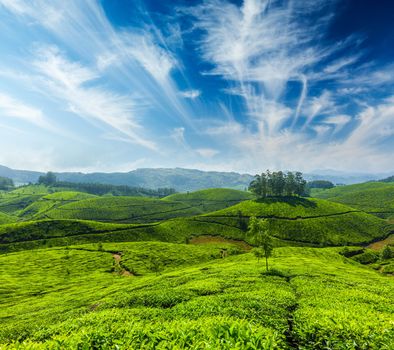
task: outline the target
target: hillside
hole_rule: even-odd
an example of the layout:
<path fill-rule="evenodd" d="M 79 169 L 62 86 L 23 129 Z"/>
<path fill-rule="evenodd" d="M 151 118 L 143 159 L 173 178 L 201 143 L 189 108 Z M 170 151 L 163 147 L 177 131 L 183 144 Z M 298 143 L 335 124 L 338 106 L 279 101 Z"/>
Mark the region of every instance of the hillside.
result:
<path fill-rule="evenodd" d="M 1 212 L 0 213 L 0 225 L 11 223 L 16 221 L 16 218 Z"/>
<path fill-rule="evenodd" d="M 22 210 L 18 213 L 19 217 L 32 219 L 36 218 L 45 217 L 46 213 L 47 212 L 54 209 L 66 204 L 75 202 L 80 201 L 86 199 L 95 198 L 96 196 L 90 194 L 78 192 L 68 191 L 62 191 L 43 196 Z"/>
<path fill-rule="evenodd" d="M 122 242 L 148 240 L 182 243 L 201 236 L 218 236 L 252 243 L 247 231 L 248 220 L 251 215 L 267 219 L 267 227 L 277 246 L 290 245 L 310 245 L 314 246 L 364 244 L 380 238 L 385 238 L 393 229 L 392 225 L 374 216 L 340 204 L 318 199 L 290 198 L 280 200 L 271 198 L 263 201 L 247 200 L 224 209 L 204 214 L 194 215 L 198 209 L 182 202 L 126 197 L 100 197 L 70 203 L 45 212 L 45 220 L 24 222 L 0 226 L 0 249 L 5 251 L 77 244 L 92 242 Z M 127 222 L 134 222 L 134 225 L 122 224 Z"/>
<path fill-rule="evenodd" d="M 172 201 L 137 197 L 127 197 L 119 196 L 117 197 L 102 197 L 94 198 L 73 202 L 53 208 L 38 216 L 40 219 L 69 219 L 92 220 L 104 222 L 131 223 L 136 223 L 155 222 L 177 217 L 196 215 L 202 213 L 199 209 L 185 203 Z"/>
<path fill-rule="evenodd" d="M 208 189 L 199 191 L 184 193 L 179 193 L 168 196 L 162 199 L 180 202 L 187 203 L 192 206 L 197 207 L 204 212 L 214 211 L 228 207 L 238 203 L 245 200 L 253 199 L 254 195 L 250 192 L 228 189 Z"/>
<path fill-rule="evenodd" d="M 205 214 L 196 219 L 236 226 L 246 226 L 242 219 L 254 216 L 267 219 L 267 228 L 272 236 L 284 241 L 336 245 L 355 243 L 365 243 L 379 237 L 386 236 L 392 227 L 382 220 L 344 205 L 318 199 L 310 199 L 294 197 L 279 199 L 271 198 L 255 201 L 245 201 L 231 207 L 211 213 Z"/>
<path fill-rule="evenodd" d="M 271 262 L 272 270 L 267 274 L 251 253 L 220 258 L 221 247 L 216 245 L 192 246 L 161 243 L 149 244 L 133 243 L 103 245 L 100 251 L 93 245 L 31 251 L 0 255 L 0 274 L 2 278 L 2 306 L 0 310 L 0 347 L 5 350 L 20 348 L 62 348 L 175 349 L 191 348 L 200 349 L 281 349 L 299 348 L 308 349 L 329 348 L 338 349 L 391 349 L 394 344 L 394 326 L 392 322 L 394 285 L 392 280 L 339 255 L 337 249 L 295 248 L 276 248 Z"/>
<path fill-rule="evenodd" d="M 32 186 L 21 187 L 16 189 L 8 192 L 0 192 L 0 212 L 12 214 L 17 214 L 19 211 L 24 209 L 45 195 L 49 194 L 48 188 L 44 186 Z"/>
<path fill-rule="evenodd" d="M 323 198 L 331 201 L 345 204 L 350 206 L 379 216 L 385 218 L 394 218 L 394 183 L 374 182 L 369 182 L 367 183 L 336 187 L 331 189 L 322 191 L 315 194 L 316 198 Z"/>

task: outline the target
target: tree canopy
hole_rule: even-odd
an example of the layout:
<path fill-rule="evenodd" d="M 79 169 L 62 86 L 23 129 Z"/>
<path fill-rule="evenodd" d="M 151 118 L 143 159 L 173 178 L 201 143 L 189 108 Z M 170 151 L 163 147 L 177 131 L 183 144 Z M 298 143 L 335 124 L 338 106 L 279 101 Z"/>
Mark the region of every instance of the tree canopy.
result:
<path fill-rule="evenodd" d="M 9 190 L 14 188 L 14 184 L 12 179 L 4 177 L 0 177 L 0 190 Z"/>
<path fill-rule="evenodd" d="M 47 172 L 46 175 L 41 175 L 38 180 L 38 183 L 41 184 L 49 186 L 55 184 L 57 180 L 56 175 L 52 172 Z"/>
<path fill-rule="evenodd" d="M 314 188 L 329 189 L 335 187 L 333 183 L 331 181 L 325 180 L 315 180 L 307 183 L 308 188 Z"/>
<path fill-rule="evenodd" d="M 248 232 L 251 237 L 251 241 L 258 247 L 252 250 L 254 254 L 258 260 L 263 257 L 265 257 L 266 263 L 266 269 L 268 272 L 268 259 L 272 254 L 273 248 L 273 244 L 271 236 L 269 234 L 267 227 L 267 221 L 265 220 L 258 219 L 255 217 L 251 217 L 249 223 L 249 227 Z"/>
<path fill-rule="evenodd" d="M 268 169 L 264 174 L 264 171 L 261 175 L 257 174 L 252 181 L 249 186 L 249 190 L 255 194 L 259 197 L 263 198 L 271 196 L 289 196 L 300 195 L 298 196 L 306 195 L 307 188 L 306 187 L 306 182 L 303 178 L 302 173 L 298 172 L 293 173 L 289 172 L 285 173 L 281 171 L 275 172 L 270 172 Z"/>

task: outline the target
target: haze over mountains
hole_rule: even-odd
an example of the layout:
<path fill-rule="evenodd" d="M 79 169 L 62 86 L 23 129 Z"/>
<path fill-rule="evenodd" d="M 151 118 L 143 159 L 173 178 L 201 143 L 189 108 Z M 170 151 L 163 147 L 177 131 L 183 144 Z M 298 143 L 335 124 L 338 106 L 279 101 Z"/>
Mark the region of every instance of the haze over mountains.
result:
<path fill-rule="evenodd" d="M 63 181 L 87 183 L 99 183 L 115 185 L 123 185 L 150 188 L 162 188 L 166 187 L 173 188 L 180 192 L 197 190 L 207 188 L 230 188 L 243 189 L 248 186 L 254 176 L 251 174 L 241 174 L 234 172 L 203 171 L 194 169 L 174 168 L 141 168 L 127 172 L 115 172 L 111 173 L 99 172 L 92 173 L 72 172 L 62 172 L 56 173 L 58 180 Z M 322 179 L 331 181 L 336 184 L 351 184 L 380 179 L 388 176 L 392 174 L 369 174 L 345 173 L 333 171 L 322 170 L 312 174 L 305 174 L 306 180 L 313 180 Z M 37 182 L 39 176 L 44 174 L 44 172 L 31 171 L 27 170 L 16 170 L 0 165 L 0 176 L 11 178 L 17 185 Z"/>

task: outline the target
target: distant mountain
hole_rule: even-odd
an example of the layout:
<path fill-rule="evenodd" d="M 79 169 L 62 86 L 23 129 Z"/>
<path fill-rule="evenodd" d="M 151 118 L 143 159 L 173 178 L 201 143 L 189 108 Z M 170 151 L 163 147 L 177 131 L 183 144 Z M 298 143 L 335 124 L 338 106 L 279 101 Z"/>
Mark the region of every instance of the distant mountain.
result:
<path fill-rule="evenodd" d="M 155 189 L 167 187 L 174 188 L 179 192 L 191 191 L 208 188 L 230 188 L 243 189 L 248 186 L 252 179 L 251 175 L 232 172 L 217 172 L 178 168 L 162 168 L 150 169 L 147 168 L 134 170 L 126 173 L 115 172 L 117 173 L 86 173 L 72 172 L 56 173 L 57 179 L 61 181 L 88 183 L 97 183 L 117 185 L 124 185 L 149 188 Z M 0 176 L 9 177 L 17 184 L 33 183 L 37 182 L 39 176 L 45 173 L 20 170 L 14 170 L 0 165 Z"/>
<path fill-rule="evenodd" d="M 137 187 L 142 187 L 154 189 L 166 187 L 174 188 L 181 192 L 192 191 L 209 188 L 226 188 L 243 189 L 248 186 L 253 177 L 251 174 L 241 174 L 234 172 L 226 172 L 204 171 L 192 169 L 176 168 L 143 168 L 128 172 L 120 173 L 122 172 L 106 173 L 101 172 L 91 173 L 69 172 L 56 173 L 58 180 L 63 181 L 89 183 L 98 183 L 116 185 L 125 185 Z M 323 170 L 303 175 L 308 181 L 315 180 L 327 180 L 337 184 L 352 184 L 375 180 L 388 175 L 376 174 L 353 174 Z M 9 177 L 17 184 L 35 183 L 43 172 L 30 171 L 24 170 L 15 170 L 4 166 L 0 166 L 0 176 Z"/>
<path fill-rule="evenodd" d="M 34 171 L 22 170 L 16 170 L 0 165 L 0 176 L 10 178 L 13 180 L 16 185 L 25 184 L 30 182 L 35 183 L 40 175 L 45 174 L 43 173 Z"/>

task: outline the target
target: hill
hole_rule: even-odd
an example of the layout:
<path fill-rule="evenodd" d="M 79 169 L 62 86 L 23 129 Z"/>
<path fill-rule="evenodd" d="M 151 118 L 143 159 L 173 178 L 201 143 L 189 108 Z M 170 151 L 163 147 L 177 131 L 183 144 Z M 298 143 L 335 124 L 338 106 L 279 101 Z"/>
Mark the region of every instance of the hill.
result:
<path fill-rule="evenodd" d="M 111 197 L 90 199 L 68 204 L 46 212 L 45 216 L 58 213 L 58 219 L 25 222 L 0 226 L 0 250 L 6 251 L 96 242 L 159 241 L 182 243 L 201 237 L 221 237 L 253 243 L 247 232 L 248 218 L 254 216 L 267 219 L 267 227 L 277 246 L 290 245 L 330 246 L 337 245 L 367 244 L 377 239 L 387 237 L 393 229 L 392 225 L 374 216 L 340 204 L 318 199 L 290 198 L 280 200 L 271 198 L 263 201 L 248 200 L 222 210 L 195 216 L 189 216 L 195 208 L 191 208 L 182 202 L 169 202 L 165 200 L 153 200 Z M 134 220 L 135 224 L 120 224 L 81 220 L 64 220 L 65 215 L 82 217 L 83 215 L 104 221 L 104 215 L 108 215 L 108 221 L 119 222 L 130 222 Z M 186 216 L 168 219 L 173 214 Z M 108 206 L 108 203 L 117 203 L 118 206 Z M 132 217 L 129 210 L 135 210 Z M 146 214 L 136 215 L 146 210 Z M 65 206 L 71 210 L 62 210 Z M 135 209 L 129 206 L 134 203 Z M 149 223 L 161 219 L 162 221 Z"/>
<path fill-rule="evenodd" d="M 177 217 L 196 215 L 202 213 L 199 209 L 185 203 L 172 201 L 138 197 L 126 197 L 119 196 L 115 197 L 103 197 L 93 198 L 69 203 L 49 210 L 42 214 L 40 218 L 55 219 L 69 219 L 92 220 L 104 222 L 133 223 L 137 223 L 154 222 Z"/>
<path fill-rule="evenodd" d="M 245 200 L 253 199 L 255 196 L 249 192 L 230 189 L 208 189 L 199 191 L 184 193 L 179 193 L 168 196 L 163 199 L 168 200 L 180 202 L 187 203 L 202 210 L 203 212 L 207 212 L 222 209 L 233 205 Z"/>
<path fill-rule="evenodd" d="M 201 170 L 177 168 L 144 168 L 126 172 L 102 173 L 98 172 L 94 173 L 82 173 L 70 172 L 56 173 L 57 179 L 60 181 L 80 183 L 97 183 L 115 185 L 125 185 L 133 187 L 142 187 L 151 189 L 164 188 L 174 188 L 178 191 L 191 191 L 208 188 L 234 188 L 243 189 L 248 186 L 252 179 L 251 175 L 232 172 L 199 171 Z M 22 170 L 14 170 L 0 165 L 0 176 L 4 176 L 10 178 L 17 184 L 36 183 L 43 172 L 34 172 Z"/>
<path fill-rule="evenodd" d="M 310 199 L 294 197 L 286 198 L 268 198 L 263 200 L 245 201 L 231 207 L 211 213 L 205 214 L 195 219 L 242 227 L 246 227 L 245 219 L 254 216 L 267 219 L 267 228 L 271 235 L 282 241 L 298 242 L 327 245 L 358 244 L 368 242 L 379 237 L 386 236 L 393 228 L 384 221 L 373 216 L 344 205 L 318 199 Z"/>
<path fill-rule="evenodd" d="M 41 197 L 25 208 L 18 213 L 19 217 L 32 219 L 36 218 L 45 217 L 46 213 L 47 212 L 54 209 L 66 204 L 75 202 L 80 201 L 86 199 L 95 198 L 96 196 L 90 194 L 79 192 L 65 191 L 61 191 L 46 195 Z"/>
<path fill-rule="evenodd" d="M 345 349 L 392 349 L 394 344 L 393 305 L 391 296 L 394 292 L 394 281 L 339 255 L 337 248 L 322 249 L 310 248 L 276 248 L 271 260 L 272 270 L 267 274 L 252 254 L 241 254 L 220 258 L 220 246 L 196 246 L 159 243 L 146 244 L 138 243 L 111 244 L 103 244 L 100 251 L 96 246 L 86 245 L 57 249 L 48 249 L 0 255 L 1 290 L 3 303 L 0 309 L 0 348 L 5 349 L 27 348 L 42 349 L 46 348 L 83 349 L 104 348 L 132 349 L 184 349 L 288 349 L 292 348 L 315 349 L 322 348 Z"/>
<path fill-rule="evenodd" d="M 379 216 L 383 218 L 394 218 L 394 183 L 376 182 L 369 182 L 367 183 L 336 187 L 331 189 L 322 191 L 315 194 L 316 197 L 326 199 L 331 201 L 345 204 L 350 206 Z"/>
<path fill-rule="evenodd" d="M 0 192 L 0 212 L 11 214 L 16 214 L 44 196 L 50 193 L 48 187 L 37 185 L 32 185 L 28 186 L 20 187 L 14 190 L 7 192 Z"/>

